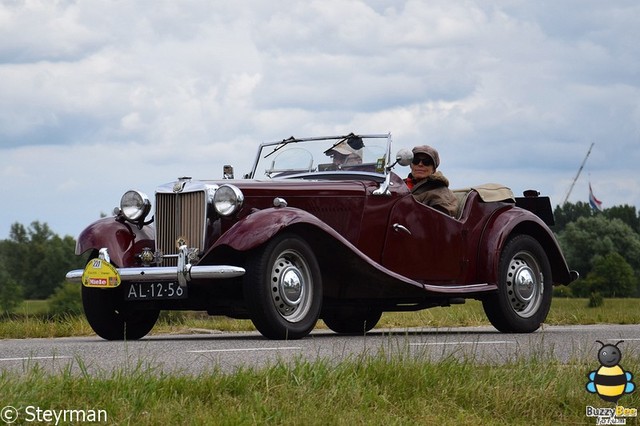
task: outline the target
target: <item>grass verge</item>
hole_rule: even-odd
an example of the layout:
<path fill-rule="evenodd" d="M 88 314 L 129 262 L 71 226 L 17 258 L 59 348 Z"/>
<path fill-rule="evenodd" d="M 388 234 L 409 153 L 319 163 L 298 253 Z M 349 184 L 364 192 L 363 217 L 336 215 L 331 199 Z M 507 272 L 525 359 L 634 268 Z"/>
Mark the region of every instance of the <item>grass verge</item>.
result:
<path fill-rule="evenodd" d="M 11 405 L 22 410 L 23 417 L 27 406 L 53 410 L 105 410 L 109 424 L 149 425 L 154 424 L 303 424 L 307 425 L 344 424 L 363 424 L 518 425 L 595 424 L 595 420 L 585 417 L 585 406 L 606 407 L 612 406 L 585 390 L 586 375 L 594 366 L 590 363 L 575 362 L 565 365 L 550 359 L 523 360 L 500 366 L 484 365 L 452 359 L 435 362 L 400 356 L 391 358 L 381 355 L 350 360 L 337 364 L 324 361 L 304 361 L 282 362 L 261 370 L 243 369 L 231 375 L 213 371 L 197 377 L 170 375 L 148 369 L 141 364 L 136 368 L 99 377 L 80 376 L 67 372 L 51 376 L 36 368 L 25 374 L 0 373 L 1 405 Z M 639 358 L 627 357 L 624 367 L 630 371 L 640 371 Z M 623 397 L 626 407 L 637 407 L 640 402 L 637 393 Z"/>

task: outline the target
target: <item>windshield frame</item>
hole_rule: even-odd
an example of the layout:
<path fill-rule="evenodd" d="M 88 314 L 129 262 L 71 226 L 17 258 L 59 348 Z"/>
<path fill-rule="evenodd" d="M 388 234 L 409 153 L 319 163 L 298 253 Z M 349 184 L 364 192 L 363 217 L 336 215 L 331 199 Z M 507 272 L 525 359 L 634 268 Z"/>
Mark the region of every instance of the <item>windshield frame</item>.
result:
<path fill-rule="evenodd" d="M 325 145 L 330 149 L 342 141 L 354 137 L 361 138 L 364 142 L 368 139 L 386 139 L 386 145 L 384 153 L 384 163 L 381 168 L 382 171 L 377 174 L 383 177 L 388 173 L 388 168 L 391 157 L 391 133 L 383 134 L 354 134 L 352 133 L 347 135 L 329 136 L 298 138 L 292 137 L 278 141 L 264 142 L 260 144 L 250 173 L 246 177 L 249 179 L 263 178 L 268 179 L 276 179 L 281 176 L 270 176 L 266 173 L 260 177 L 256 177 L 257 170 L 258 166 L 262 160 L 275 154 L 280 150 L 291 144 L 306 143 L 316 143 L 331 142 Z M 303 173 L 310 174 L 317 174 L 320 179 L 324 172 L 316 170 L 309 170 Z M 348 173 L 348 170 L 335 170 L 334 173 Z M 295 174 L 286 177 L 293 177 Z"/>

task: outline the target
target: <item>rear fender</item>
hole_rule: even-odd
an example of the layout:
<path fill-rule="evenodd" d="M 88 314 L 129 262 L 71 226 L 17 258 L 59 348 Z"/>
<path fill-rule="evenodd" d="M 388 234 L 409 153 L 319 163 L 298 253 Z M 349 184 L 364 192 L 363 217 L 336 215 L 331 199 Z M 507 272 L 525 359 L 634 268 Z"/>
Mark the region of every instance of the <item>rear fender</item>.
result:
<path fill-rule="evenodd" d="M 558 284 L 568 284 L 574 280 L 575 276 L 569 269 L 556 238 L 545 224 L 542 219 L 530 212 L 516 207 L 507 207 L 496 211 L 486 225 L 478 252 L 478 265 L 485 275 L 478 277 L 479 282 L 498 283 L 499 265 L 502 249 L 512 235 L 525 234 L 532 236 L 541 244 L 550 262 L 553 276 L 553 283 Z"/>
<path fill-rule="evenodd" d="M 296 224 L 305 224 L 313 226 L 321 230 L 344 243 L 349 244 L 340 234 L 313 215 L 303 210 L 290 207 L 280 207 L 276 208 L 270 208 L 254 212 L 236 223 L 216 241 L 209 251 L 210 252 L 222 246 L 228 246 L 237 251 L 245 251 L 250 250 L 264 243 L 284 229 Z"/>
<path fill-rule="evenodd" d="M 141 230 L 129 224 L 116 221 L 114 217 L 107 217 L 99 220 L 91 224 L 81 232 L 77 240 L 75 254 L 79 255 L 91 250 L 98 250 L 105 247 L 108 249 L 111 262 L 118 266 L 123 267 L 132 266 L 137 264 L 135 255 L 140 253 L 143 248 L 149 248 L 155 252 L 155 242 L 154 240 L 155 230 L 153 226 L 144 226 Z"/>

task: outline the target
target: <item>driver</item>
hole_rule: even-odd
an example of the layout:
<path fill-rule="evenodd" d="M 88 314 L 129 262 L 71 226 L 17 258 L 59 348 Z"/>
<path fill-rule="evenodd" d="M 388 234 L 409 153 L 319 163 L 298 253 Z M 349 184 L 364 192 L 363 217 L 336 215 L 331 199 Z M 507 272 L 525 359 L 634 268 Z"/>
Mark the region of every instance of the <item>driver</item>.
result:
<path fill-rule="evenodd" d="M 451 216 L 455 216 L 457 209 L 457 199 L 453 192 L 449 189 L 449 181 L 441 172 L 436 170 L 439 165 L 440 161 L 438 152 L 430 146 L 426 145 L 413 147 L 413 159 L 410 166 L 411 172 L 405 181 L 417 201 L 427 205 Z"/>

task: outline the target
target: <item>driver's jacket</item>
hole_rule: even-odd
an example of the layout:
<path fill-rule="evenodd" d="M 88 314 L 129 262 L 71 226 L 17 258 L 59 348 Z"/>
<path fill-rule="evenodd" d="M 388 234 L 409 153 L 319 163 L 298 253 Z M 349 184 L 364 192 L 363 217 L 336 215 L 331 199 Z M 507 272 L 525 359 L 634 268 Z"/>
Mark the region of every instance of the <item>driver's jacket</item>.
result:
<path fill-rule="evenodd" d="M 443 212 L 451 216 L 455 216 L 457 209 L 457 198 L 449 188 L 449 181 L 440 171 L 436 171 L 425 179 L 416 181 L 410 173 L 405 181 L 417 201 Z"/>

